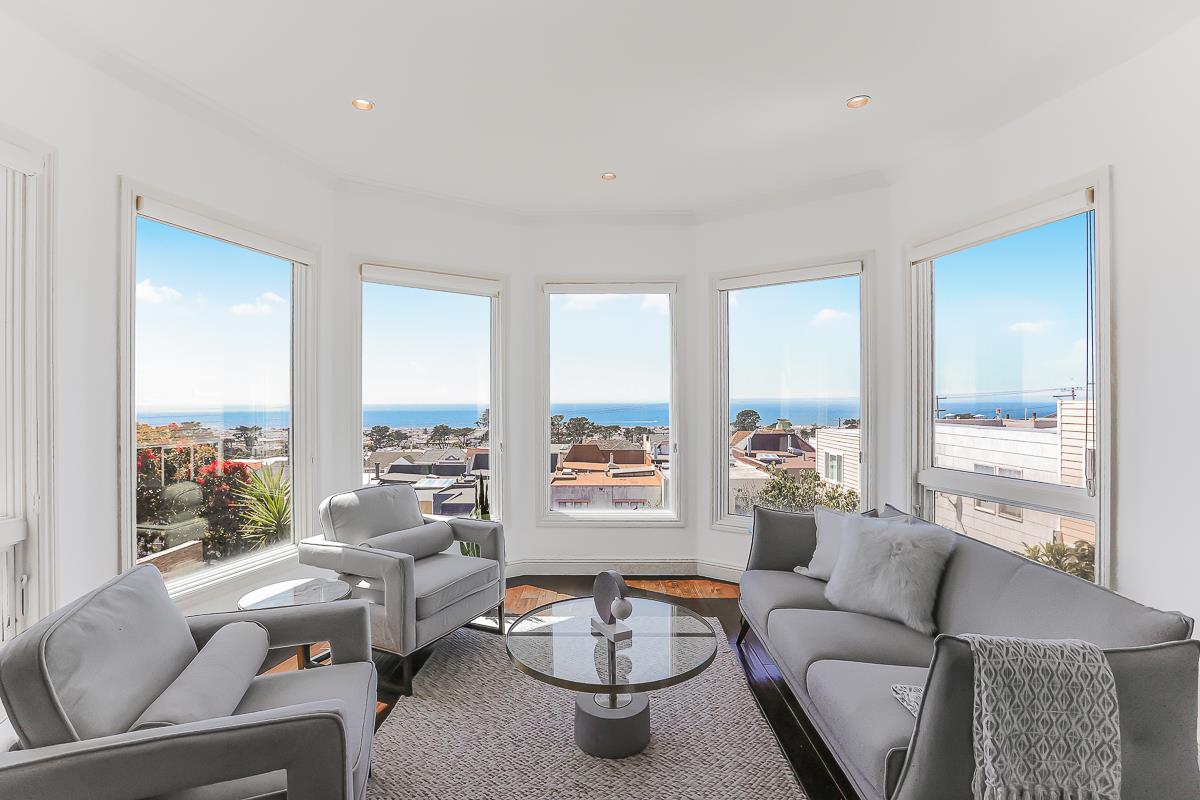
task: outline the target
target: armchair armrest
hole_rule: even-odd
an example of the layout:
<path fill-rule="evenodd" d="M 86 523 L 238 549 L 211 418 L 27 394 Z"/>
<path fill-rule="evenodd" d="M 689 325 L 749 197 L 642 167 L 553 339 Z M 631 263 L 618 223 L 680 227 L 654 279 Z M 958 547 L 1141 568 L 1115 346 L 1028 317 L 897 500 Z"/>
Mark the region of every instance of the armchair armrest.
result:
<path fill-rule="evenodd" d="M 201 647 L 221 628 L 233 622 L 244 621 L 256 622 L 267 630 L 270 648 L 308 644 L 319 641 L 330 641 L 333 663 L 371 662 L 371 638 L 368 605 L 366 601 L 353 599 L 328 603 L 278 608 L 204 614 L 186 617 L 196 644 Z"/>
<path fill-rule="evenodd" d="M 401 647 L 403 653 L 410 653 L 416 647 L 415 613 L 414 558 L 408 554 L 383 549 L 348 545 L 318 537 L 301 541 L 299 548 L 301 562 L 307 564 L 333 570 L 341 574 L 355 575 L 382 581 L 384 588 L 384 610 L 391 639 Z"/>
<path fill-rule="evenodd" d="M 94 800 L 119 800 L 153 796 L 279 770 L 287 771 L 287 793 L 289 800 L 352 800 L 354 789 L 344 717 L 336 703 L 316 702 L 223 718 L 133 732 L 0 755 L 0 796 L 39 800 L 84 797 Z"/>
<path fill-rule="evenodd" d="M 452 518 L 447 521 L 457 541 L 479 544 L 481 557 L 497 561 L 500 568 L 500 578 L 502 588 L 504 584 L 505 560 L 505 547 L 503 526 L 500 522 L 467 518 Z"/>

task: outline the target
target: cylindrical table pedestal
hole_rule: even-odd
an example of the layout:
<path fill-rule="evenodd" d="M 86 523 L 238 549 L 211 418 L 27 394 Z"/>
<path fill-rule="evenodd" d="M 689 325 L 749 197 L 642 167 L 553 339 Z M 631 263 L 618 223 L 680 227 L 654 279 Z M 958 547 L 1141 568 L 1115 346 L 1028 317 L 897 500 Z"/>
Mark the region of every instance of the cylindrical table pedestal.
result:
<path fill-rule="evenodd" d="M 610 694 L 577 693 L 574 719 L 575 741 L 581 750 L 594 756 L 604 758 L 624 758 L 641 752 L 649 744 L 650 734 L 649 699 L 647 694 L 616 695 L 619 707 L 610 709 Z"/>

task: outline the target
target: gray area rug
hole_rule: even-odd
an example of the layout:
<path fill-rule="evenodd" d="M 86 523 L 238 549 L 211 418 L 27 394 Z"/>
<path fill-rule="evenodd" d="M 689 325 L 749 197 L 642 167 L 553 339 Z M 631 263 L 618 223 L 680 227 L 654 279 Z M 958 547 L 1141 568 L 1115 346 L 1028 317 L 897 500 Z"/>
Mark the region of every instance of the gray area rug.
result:
<path fill-rule="evenodd" d="M 704 673 L 682 684 L 651 693 L 652 740 L 644 753 L 622 760 L 598 759 L 578 751 L 573 740 L 574 693 L 546 685 L 518 672 L 507 657 L 502 636 L 464 628 L 441 643 L 414 680 L 414 697 L 401 699 L 376 736 L 369 800 L 409 800 L 413 798 L 462 798 L 466 800 L 506 800 L 513 798 L 700 800 L 801 800 L 805 797 L 759 709 L 725 636 L 720 636 L 717 657 Z"/>

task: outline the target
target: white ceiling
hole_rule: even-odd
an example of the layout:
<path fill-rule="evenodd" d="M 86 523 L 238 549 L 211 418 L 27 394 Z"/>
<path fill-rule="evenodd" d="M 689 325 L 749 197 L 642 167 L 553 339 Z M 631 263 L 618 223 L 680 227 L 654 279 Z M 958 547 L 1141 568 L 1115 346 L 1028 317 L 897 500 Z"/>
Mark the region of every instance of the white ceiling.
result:
<path fill-rule="evenodd" d="M 173 88 L 180 104 L 213 109 L 275 145 L 299 155 L 331 174 L 527 212 L 712 210 L 897 169 L 946 143 L 978 135 L 1141 51 L 1200 11 L 1195 0 L 1009 0 L 989 3 L 960 0 L 435 0 L 319 0 L 108 0 L 86 4 L 73 0 L 0 0 L 11 13 L 118 73 L 144 75 L 154 86 Z M 876 99 L 867 109 L 849 111 L 843 100 L 863 92 Z M 378 102 L 372 113 L 354 111 L 349 100 L 363 95 Z M 605 169 L 619 173 L 614 183 L 598 179 Z"/>

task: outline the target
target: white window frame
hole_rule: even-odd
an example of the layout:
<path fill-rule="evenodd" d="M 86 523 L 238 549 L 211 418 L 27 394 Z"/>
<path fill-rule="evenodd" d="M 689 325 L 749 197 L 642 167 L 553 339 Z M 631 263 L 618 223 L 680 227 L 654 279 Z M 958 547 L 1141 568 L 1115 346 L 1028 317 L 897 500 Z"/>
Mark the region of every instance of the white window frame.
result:
<path fill-rule="evenodd" d="M 1113 443 L 1110 292 L 1111 280 L 1110 220 L 1111 194 L 1109 173 L 1107 168 L 1069 182 L 909 248 L 910 290 L 910 462 L 912 466 L 912 503 L 915 513 L 933 518 L 936 492 L 965 496 L 977 501 L 1028 508 L 1090 521 L 1096 527 L 1096 582 L 1105 587 L 1112 584 L 1111 453 Z M 1094 212 L 1095 281 L 1095 369 L 1096 445 L 1098 453 L 1091 490 L 996 475 L 983 475 L 933 465 L 933 260 L 949 254 L 1088 211 Z"/>
<path fill-rule="evenodd" d="M 842 484 L 842 479 L 844 467 L 844 455 L 841 453 L 835 453 L 827 450 L 825 453 L 825 477 L 826 481 L 840 485 Z M 830 477 L 830 466 L 835 463 L 837 466 L 837 479 L 833 481 Z"/>
<path fill-rule="evenodd" d="M 685 470 L 680 468 L 679 444 L 683 440 L 683 423 L 679 395 L 681 380 L 681 365 L 679 357 L 679 336 L 680 324 L 677 282 L 649 280 L 642 282 L 566 282 L 542 281 L 538 331 L 538 359 L 537 376 L 541 433 L 540 442 L 541 452 L 535 460 L 539 470 L 537 477 L 538 495 L 537 525 L 542 526 L 565 527 L 601 527 L 618 523 L 623 527 L 682 527 L 685 523 L 683 480 Z M 551 507 L 550 482 L 551 469 L 550 324 L 549 319 L 551 294 L 668 294 L 670 310 L 670 345 L 671 365 L 669 411 L 671 473 L 667 486 L 667 508 L 636 512 L 608 511 L 568 511 Z"/>
<path fill-rule="evenodd" d="M 119 387 L 118 406 L 120 410 L 118 454 L 119 498 L 119 559 L 122 570 L 136 564 L 135 502 L 136 480 L 133 467 L 136 451 L 134 349 L 136 254 L 136 222 L 139 215 L 292 262 L 291 329 L 291 440 L 289 452 L 293 512 L 291 543 L 237 558 L 231 562 L 169 580 L 166 585 L 172 599 L 193 598 L 285 561 L 298 561 L 298 541 L 316 534 L 315 489 L 318 441 L 316 413 L 317 358 L 317 319 L 314 271 L 319 263 L 317 247 L 279 235 L 261 233 L 242 220 L 122 177 L 121 186 L 122 215 L 118 337 Z"/>
<path fill-rule="evenodd" d="M 728 292 L 741 289 L 766 287 L 855 276 L 859 277 L 860 396 L 859 451 L 860 478 L 859 497 L 863 507 L 872 508 L 874 477 L 874 461 L 870 435 L 874 401 L 870 387 L 874 356 L 869 308 L 871 266 L 875 263 L 873 253 L 859 253 L 770 268 L 738 271 L 715 275 L 711 282 L 711 319 L 713 334 L 714 413 L 713 442 L 713 468 L 712 527 L 717 530 L 748 533 L 753 517 L 733 514 L 728 507 L 729 481 L 729 335 Z"/>
<path fill-rule="evenodd" d="M 506 418 L 505 411 L 505 371 L 503 317 L 506 282 L 504 278 L 429 268 L 398 265 L 379 260 L 371 260 L 360 263 L 358 345 L 355 386 L 358 414 L 356 428 L 361 437 L 363 404 L 362 393 L 362 284 L 371 283 L 479 296 L 490 299 L 489 446 L 489 500 L 492 520 L 502 521 L 507 498 L 504 474 Z"/>
<path fill-rule="evenodd" d="M 8 302 L 3 314 L 5 350 L 0 354 L 0 424 L 6 427 L 6 445 L 0 453 L 0 487 L 8 513 L 0 517 L 0 630 L 0 642 L 10 638 L 56 607 L 53 510 L 51 467 L 53 446 L 52 243 L 54 160 L 52 149 L 38 145 L 31 147 L 0 139 L 0 165 L 14 173 L 12 229 L 8 230 L 9 216 L 0 217 L 0 279 L 6 286 L 0 297 Z M 0 182 L 0 191 L 8 192 L 7 182 Z"/>

